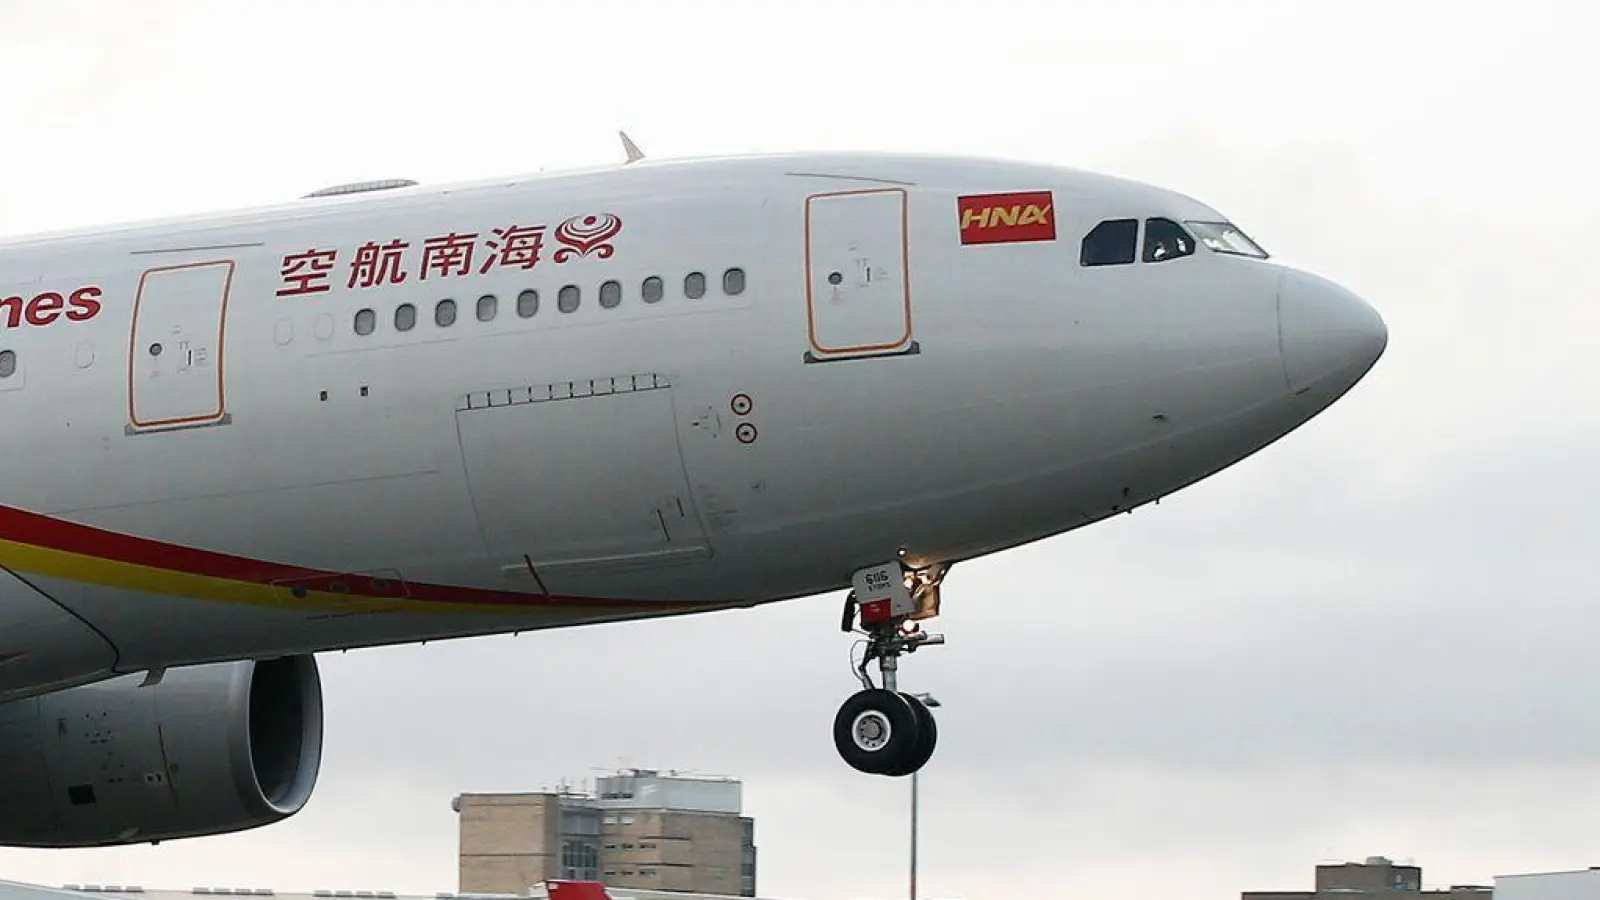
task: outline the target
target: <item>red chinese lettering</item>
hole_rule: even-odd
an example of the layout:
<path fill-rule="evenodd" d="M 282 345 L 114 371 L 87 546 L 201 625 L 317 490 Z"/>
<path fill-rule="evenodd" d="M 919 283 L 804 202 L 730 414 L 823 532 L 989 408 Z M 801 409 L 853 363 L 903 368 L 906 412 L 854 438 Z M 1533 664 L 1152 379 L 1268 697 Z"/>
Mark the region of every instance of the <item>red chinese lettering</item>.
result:
<path fill-rule="evenodd" d="M 309 250 L 302 253 L 285 255 L 281 272 L 284 285 L 277 290 L 276 295 L 282 297 L 319 293 L 331 290 L 325 282 L 335 263 L 337 251 L 333 250 L 322 251 Z"/>
<path fill-rule="evenodd" d="M 483 261 L 478 274 L 486 274 L 495 266 L 531 269 L 539 262 L 546 226 L 534 226 L 511 226 L 493 230 L 494 238 L 484 242 L 490 251 Z"/>
<path fill-rule="evenodd" d="M 477 233 L 459 234 L 453 232 L 446 236 L 427 239 L 424 245 L 421 269 L 421 279 L 426 280 L 431 272 L 435 271 L 441 276 L 464 275 L 470 272 Z"/>
<path fill-rule="evenodd" d="M 348 288 L 368 288 L 379 285 L 397 285 L 405 282 L 406 274 L 401 267 L 404 251 L 410 247 L 409 243 L 396 239 L 384 245 L 379 245 L 371 241 L 359 248 L 351 265 Z"/>

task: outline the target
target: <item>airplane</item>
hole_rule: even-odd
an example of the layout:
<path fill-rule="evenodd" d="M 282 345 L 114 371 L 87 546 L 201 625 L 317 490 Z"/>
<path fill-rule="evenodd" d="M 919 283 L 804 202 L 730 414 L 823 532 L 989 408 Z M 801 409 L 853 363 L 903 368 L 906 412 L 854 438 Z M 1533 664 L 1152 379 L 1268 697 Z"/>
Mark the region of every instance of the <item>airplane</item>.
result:
<path fill-rule="evenodd" d="M 1058 165 L 976 157 L 844 152 L 647 160 L 629 140 L 624 164 L 438 186 L 397 179 L 336 186 L 267 207 L 14 239 L 0 244 L 0 441 L 6 460 L 0 528 L 0 845 L 73 848 L 164 841 L 259 828 L 299 812 L 320 771 L 323 707 L 315 653 L 726 610 L 846 590 L 839 626 L 866 646 L 854 663 L 861 684 L 833 721 L 834 747 L 853 770 L 895 778 L 920 770 L 935 751 L 938 727 L 926 706 L 897 684 L 901 658 L 944 641 L 923 626 L 938 614 L 949 567 L 1128 513 L 1242 461 L 1317 416 L 1361 381 L 1387 348 L 1387 326 L 1371 305 L 1333 280 L 1279 262 L 1214 207 L 1162 187 Z"/>

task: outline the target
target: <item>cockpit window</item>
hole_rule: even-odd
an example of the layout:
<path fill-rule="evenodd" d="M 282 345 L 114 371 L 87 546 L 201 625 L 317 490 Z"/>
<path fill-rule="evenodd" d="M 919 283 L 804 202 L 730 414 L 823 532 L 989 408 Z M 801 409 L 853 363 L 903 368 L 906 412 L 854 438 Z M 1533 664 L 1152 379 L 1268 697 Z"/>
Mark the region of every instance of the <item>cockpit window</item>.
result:
<path fill-rule="evenodd" d="M 1138 219 L 1117 219 L 1099 222 L 1084 238 L 1081 246 L 1080 263 L 1084 266 L 1100 266 L 1130 264 L 1136 260 L 1138 240 Z"/>
<path fill-rule="evenodd" d="M 1189 221 L 1185 223 L 1200 242 L 1204 244 L 1211 250 L 1218 253 L 1246 256 L 1261 259 L 1268 259 L 1268 253 L 1231 223 Z"/>
<path fill-rule="evenodd" d="M 1142 258 L 1144 262 L 1161 262 L 1192 255 L 1195 249 L 1193 240 L 1186 231 L 1174 221 L 1164 218 L 1152 218 L 1145 221 L 1145 233 Z"/>

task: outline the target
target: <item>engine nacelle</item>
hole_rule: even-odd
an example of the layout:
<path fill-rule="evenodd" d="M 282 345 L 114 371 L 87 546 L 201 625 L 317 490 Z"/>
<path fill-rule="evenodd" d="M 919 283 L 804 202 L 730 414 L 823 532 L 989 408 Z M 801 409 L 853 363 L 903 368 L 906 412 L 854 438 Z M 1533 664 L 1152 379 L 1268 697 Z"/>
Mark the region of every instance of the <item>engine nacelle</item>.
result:
<path fill-rule="evenodd" d="M 302 656 L 259 662 L 248 661 L 170 669 L 157 684 L 145 685 L 145 675 L 134 675 L 0 705 L 0 846 L 79 847 L 141 843 L 240 831 L 280 821 L 298 812 L 310 798 L 319 771 L 323 729 L 322 693 L 315 658 Z"/>

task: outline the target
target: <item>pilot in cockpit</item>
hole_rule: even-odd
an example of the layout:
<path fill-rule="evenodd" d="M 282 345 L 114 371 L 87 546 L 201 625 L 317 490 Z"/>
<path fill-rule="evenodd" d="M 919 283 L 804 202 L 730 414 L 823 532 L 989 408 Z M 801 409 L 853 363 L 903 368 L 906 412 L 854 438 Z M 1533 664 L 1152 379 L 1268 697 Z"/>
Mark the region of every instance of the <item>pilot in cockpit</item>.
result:
<path fill-rule="evenodd" d="M 1165 219 L 1150 219 L 1146 224 L 1144 262 L 1156 262 L 1188 255 L 1194 251 L 1189 236 L 1176 224 Z"/>

